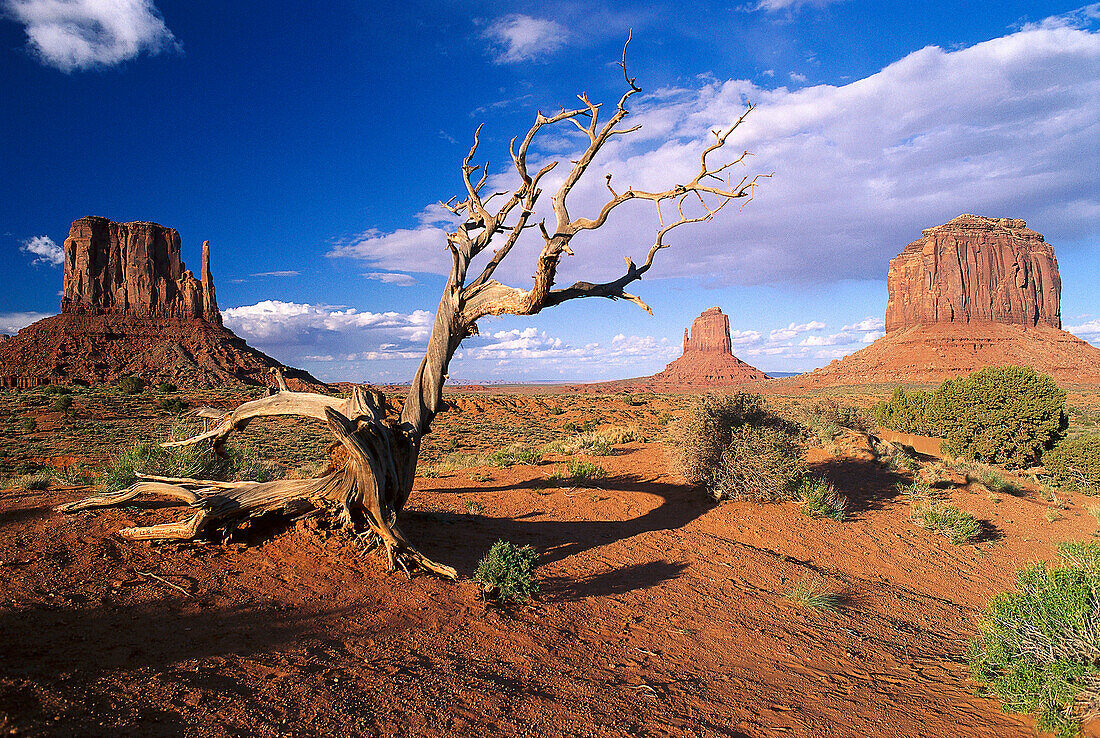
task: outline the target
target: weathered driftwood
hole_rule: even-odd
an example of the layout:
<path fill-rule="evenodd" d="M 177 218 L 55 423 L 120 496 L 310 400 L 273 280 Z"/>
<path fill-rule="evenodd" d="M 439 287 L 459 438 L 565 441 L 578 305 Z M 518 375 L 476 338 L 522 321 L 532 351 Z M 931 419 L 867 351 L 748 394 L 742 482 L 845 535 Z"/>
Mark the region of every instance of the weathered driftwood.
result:
<path fill-rule="evenodd" d="M 502 314 L 531 315 L 568 300 L 589 297 L 630 300 L 649 312 L 649 306 L 624 288 L 648 272 L 668 233 L 682 225 L 709 220 L 733 199 L 751 199 L 758 177 L 731 179 L 727 170 L 745 161 L 748 151 L 720 165 L 708 161 L 752 110 L 752 106 L 728 129 L 713 131 L 714 141 L 702 152 L 695 178 L 658 193 L 631 188 L 617 193 L 606 174 L 609 197 L 594 218 L 572 217 L 566 199 L 609 139 L 638 130 L 619 126 L 628 114 L 626 102 L 641 90 L 626 73 L 625 47 L 621 65 L 627 87 L 610 117 L 601 121 L 601 106 L 580 95 L 581 106 L 548 116 L 540 113 L 517 147 L 513 138 L 509 152 L 520 183 L 512 192 L 481 197 L 488 178 L 487 167 L 471 164 L 478 149 L 480 126 L 461 168 L 466 194 L 441 205 L 464 221 L 446 238 L 453 264 L 437 310 L 428 345 L 399 414 L 391 418 L 383 395 L 358 388 L 347 399 L 289 390 L 277 371 L 278 393 L 243 404 L 221 418 L 216 427 L 188 439 L 162 445 L 177 446 L 211 440 L 215 453 L 221 453 L 228 437 L 259 417 L 302 416 L 325 422 L 336 438 L 325 473 L 313 479 L 228 484 L 199 480 L 149 479 L 117 495 L 102 495 L 59 508 L 68 511 L 123 503 L 142 493 L 179 499 L 197 509 L 192 516 L 171 524 L 127 529 L 119 534 L 130 539 L 192 538 L 213 527 L 230 530 L 248 517 L 276 511 L 295 516 L 322 507 L 336 508 L 344 525 L 370 545 L 380 548 L 390 569 L 412 565 L 454 579 L 456 570 L 432 561 L 415 549 L 401 532 L 397 522 L 412 490 L 421 440 L 443 407 L 442 392 L 450 360 L 465 337 L 478 333 L 477 320 Z M 637 266 L 627 257 L 624 275 L 606 283 L 577 282 L 561 289 L 553 286 L 562 255 L 574 255 L 569 244 L 576 234 L 601 228 L 613 210 L 634 199 L 655 203 L 660 225 L 643 265 Z M 540 181 L 559 164 L 554 161 L 531 173 L 526 159 L 533 141 L 544 128 L 570 122 L 587 136 L 588 143 L 551 199 L 554 223 L 530 222 L 541 194 Z M 526 289 L 502 284 L 492 276 L 525 231 L 536 228 L 544 243 L 535 264 L 532 285 Z M 467 279 L 471 262 L 491 246 L 496 249 L 475 279 Z M 488 202 L 505 194 L 507 198 L 492 210 Z M 671 206 L 676 216 L 667 220 L 661 206 Z"/>

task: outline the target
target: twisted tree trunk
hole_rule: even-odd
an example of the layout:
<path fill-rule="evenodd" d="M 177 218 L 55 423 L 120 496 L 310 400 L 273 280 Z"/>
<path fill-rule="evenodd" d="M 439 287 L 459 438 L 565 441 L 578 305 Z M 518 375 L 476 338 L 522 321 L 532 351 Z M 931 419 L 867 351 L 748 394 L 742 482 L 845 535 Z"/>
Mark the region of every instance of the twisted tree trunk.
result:
<path fill-rule="evenodd" d="M 733 199 L 751 199 L 759 176 L 734 181 L 722 173 L 745 161 L 748 151 L 717 167 L 707 161 L 752 110 L 751 105 L 729 129 L 713 131 L 714 141 L 702 153 L 695 178 L 658 193 L 629 188 L 620 194 L 612 188 L 610 173 L 605 178 L 610 197 L 594 218 L 571 218 L 566 199 L 608 139 L 638 130 L 617 127 L 628 114 L 626 102 L 640 90 L 626 72 L 625 47 L 621 65 L 628 88 L 607 121 L 600 121 L 601 106 L 580 95 L 582 106 L 547 117 L 540 113 L 516 150 L 514 138 L 509 152 L 520 183 L 515 190 L 482 199 L 481 192 L 488 178 L 487 167 L 471 165 L 478 148 L 480 128 L 461 167 L 467 197 L 442 204 L 447 210 L 466 219 L 446 238 L 453 264 L 437 310 L 428 345 L 399 415 L 389 418 L 383 395 L 357 387 L 348 399 L 288 391 L 280 372 L 275 372 L 280 392 L 239 406 L 215 428 L 184 441 L 162 444 L 167 447 L 212 441 L 214 453 L 221 454 L 227 437 L 257 418 L 288 415 L 313 418 L 325 422 L 335 437 L 326 471 L 314 479 L 232 483 L 147 477 L 121 493 L 100 495 L 59 507 L 66 512 L 122 504 L 141 494 L 167 496 L 196 508 L 195 514 L 174 523 L 119 531 L 128 539 L 188 539 L 216 528 L 228 533 L 249 518 L 276 511 L 296 517 L 323 508 L 336 510 L 344 527 L 368 545 L 380 549 L 390 569 L 416 567 L 453 579 L 456 570 L 425 558 L 403 535 L 397 523 L 413 488 L 421 440 L 442 408 L 442 394 L 451 358 L 464 339 L 477 333 L 479 318 L 504 314 L 532 315 L 567 300 L 589 297 L 630 300 L 649 312 L 647 304 L 623 288 L 648 272 L 669 231 L 685 224 L 708 221 Z M 627 257 L 625 274 L 607 283 L 577 282 L 566 288 L 553 288 L 562 255 L 574 255 L 569 243 L 576 234 L 602 227 L 612 210 L 635 199 L 655 203 L 660 226 L 643 265 L 637 266 Z M 531 174 L 526 157 L 533 140 L 544 127 L 569 121 L 588 137 L 588 142 L 552 198 L 553 225 L 530 221 L 542 192 L 538 184 L 559 162 L 551 162 Z M 530 289 L 507 286 L 492 277 L 523 233 L 536 226 L 543 242 Z M 495 243 L 499 243 L 476 279 L 466 282 L 471 262 Z M 676 218 L 666 221 L 660 207 L 667 202 L 675 208 Z M 509 195 L 495 212 L 488 209 L 488 202 L 499 195 Z"/>

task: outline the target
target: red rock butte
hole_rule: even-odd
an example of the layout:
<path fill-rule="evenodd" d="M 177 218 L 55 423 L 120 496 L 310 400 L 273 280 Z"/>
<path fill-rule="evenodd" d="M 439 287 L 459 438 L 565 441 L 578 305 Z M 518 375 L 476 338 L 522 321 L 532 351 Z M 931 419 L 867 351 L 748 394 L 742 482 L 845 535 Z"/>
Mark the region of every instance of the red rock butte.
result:
<path fill-rule="evenodd" d="M 227 383 L 263 384 L 269 380 L 269 370 L 282 364 L 251 347 L 222 325 L 211 274 L 209 242 L 203 242 L 201 275 L 197 280 L 180 259 L 180 238 L 177 231 L 151 222 L 116 223 L 102 217 L 90 216 L 75 220 L 64 243 L 65 265 L 61 314 L 36 322 L 13 336 L 0 339 L 0 387 L 23 387 L 80 380 L 90 383 L 108 382 L 127 374 L 188 387 L 216 386 Z M 284 369 L 291 388 L 318 388 L 324 385 L 303 370 Z"/>
<path fill-rule="evenodd" d="M 936 383 L 989 366 L 1025 365 L 1052 376 L 1062 385 L 1100 385 L 1100 350 L 1061 329 L 1060 298 L 1061 280 L 1054 251 L 1041 234 L 1027 228 L 1023 220 L 961 215 L 941 226 L 929 228 L 889 263 L 886 335 L 864 349 L 806 375 L 781 381 L 781 385 L 816 387 L 878 383 Z"/>
<path fill-rule="evenodd" d="M 653 376 L 569 387 L 573 391 L 595 392 L 602 391 L 695 391 L 739 385 L 769 379 L 766 374 L 742 361 L 732 354 L 728 316 L 722 313 L 718 306 L 706 310 L 693 321 L 690 331 L 685 328 L 682 356 L 666 366 L 665 370 Z"/>

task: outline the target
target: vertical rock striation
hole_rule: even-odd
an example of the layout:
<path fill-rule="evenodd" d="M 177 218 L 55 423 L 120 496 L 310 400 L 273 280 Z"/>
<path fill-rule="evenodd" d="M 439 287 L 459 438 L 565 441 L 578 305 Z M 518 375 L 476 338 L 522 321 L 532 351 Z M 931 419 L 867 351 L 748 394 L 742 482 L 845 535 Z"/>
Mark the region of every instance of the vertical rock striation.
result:
<path fill-rule="evenodd" d="M 705 311 L 693 321 L 690 332 L 685 328 L 684 344 L 683 349 L 685 354 L 694 351 L 720 353 L 732 356 L 728 316 L 723 315 L 719 307 L 711 307 Z"/>
<path fill-rule="evenodd" d="M 923 230 L 921 238 L 908 245 L 890 264 L 888 275 L 889 299 L 886 314 L 886 329 L 888 333 L 916 326 L 940 323 L 997 323 L 1060 328 L 1060 277 L 1054 251 L 1041 234 L 1027 228 L 1023 220 L 1004 218 L 988 218 L 968 214 L 958 216 L 945 224 Z"/>
<path fill-rule="evenodd" d="M 197 280 L 180 259 L 180 239 L 177 230 L 147 222 L 116 223 L 102 217 L 90 216 L 74 221 L 65 244 L 65 270 L 61 308 L 63 313 L 100 315 L 121 314 L 142 318 L 197 319 L 221 325 L 209 269 L 209 245 L 204 242 L 202 280 Z"/>

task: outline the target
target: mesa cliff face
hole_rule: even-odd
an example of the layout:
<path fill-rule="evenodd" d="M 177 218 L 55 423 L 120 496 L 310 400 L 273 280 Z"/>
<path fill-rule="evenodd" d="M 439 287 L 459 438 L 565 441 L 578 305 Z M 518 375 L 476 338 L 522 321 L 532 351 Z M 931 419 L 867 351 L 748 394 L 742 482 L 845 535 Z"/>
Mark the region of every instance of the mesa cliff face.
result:
<path fill-rule="evenodd" d="M 222 325 L 211 274 L 209 241 L 203 243 L 201 278 L 197 280 L 180 259 L 180 238 L 177 230 L 147 222 L 117 223 L 92 215 L 74 221 L 65 244 L 65 266 L 62 313 L 37 322 L 0 341 L 0 387 L 23 387 L 78 380 L 91 383 L 108 382 L 127 375 L 174 383 L 182 387 L 209 387 L 228 383 L 265 384 L 269 379 L 269 369 L 281 363 L 254 349 Z M 291 389 L 320 389 L 325 386 L 306 372 L 288 368 L 284 370 Z"/>
<path fill-rule="evenodd" d="M 65 244 L 65 273 L 61 309 L 63 313 L 84 314 L 123 314 L 144 318 L 201 319 L 221 325 L 221 317 L 217 307 L 209 264 L 209 242 L 204 242 L 201 281 L 187 270 L 180 257 L 180 238 L 177 230 L 148 222 L 116 223 L 102 217 L 90 216 L 74 221 Z"/>
<path fill-rule="evenodd" d="M 1053 249 L 1040 234 L 1028 228 L 1023 220 L 1004 218 L 987 218 L 964 213 L 943 225 L 923 230 L 921 238 L 908 245 L 889 265 L 886 322 L 887 333 L 917 326 L 941 323 L 996 323 L 1061 328 L 1060 305 L 1061 281 Z"/>
<path fill-rule="evenodd" d="M 779 382 L 779 386 L 821 387 L 875 383 L 936 383 L 990 366 L 1026 365 L 1051 376 L 1063 385 L 1100 384 L 1100 349 L 1060 329 L 1060 277 L 1054 251 L 1041 234 L 1027 228 L 1023 220 L 962 215 L 941 226 L 926 229 L 890 263 L 888 278 L 889 298 L 886 315 L 887 335 L 861 350 L 813 372 Z"/>

